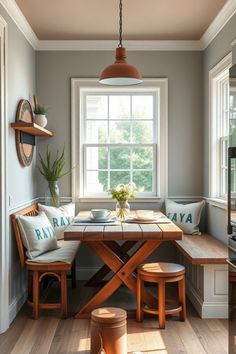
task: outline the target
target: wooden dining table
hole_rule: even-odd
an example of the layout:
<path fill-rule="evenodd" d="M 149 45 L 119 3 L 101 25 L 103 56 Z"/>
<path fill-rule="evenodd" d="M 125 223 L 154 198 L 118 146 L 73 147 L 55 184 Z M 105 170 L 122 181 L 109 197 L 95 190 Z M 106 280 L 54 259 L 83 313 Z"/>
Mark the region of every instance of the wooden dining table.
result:
<path fill-rule="evenodd" d="M 155 222 L 120 222 L 116 225 L 95 225 L 91 224 L 79 225 L 73 223 L 66 228 L 64 235 L 64 240 L 79 240 L 86 244 L 94 253 L 100 257 L 104 264 L 101 268 L 86 284 L 93 286 L 101 284 L 105 276 L 112 271 L 113 275 L 83 307 L 76 313 L 75 318 L 85 318 L 90 316 L 92 311 L 100 306 L 123 284 L 130 289 L 132 293 L 136 296 L 136 269 L 141 264 L 165 241 L 181 240 L 183 235 L 182 230 L 169 220 L 160 212 L 154 212 L 157 219 Z M 156 298 L 146 289 L 144 289 L 143 300 L 149 306 L 156 307 Z M 78 217 L 84 217 L 89 216 L 89 212 L 79 212 Z"/>

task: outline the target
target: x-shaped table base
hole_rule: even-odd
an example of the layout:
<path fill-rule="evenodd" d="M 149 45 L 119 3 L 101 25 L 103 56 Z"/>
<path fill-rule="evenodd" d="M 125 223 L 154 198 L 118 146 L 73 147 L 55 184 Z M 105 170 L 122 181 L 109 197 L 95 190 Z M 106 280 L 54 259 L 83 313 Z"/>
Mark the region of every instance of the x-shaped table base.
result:
<path fill-rule="evenodd" d="M 161 240 L 146 240 L 134 251 L 132 255 L 128 255 L 127 251 L 131 249 L 137 241 L 131 241 L 132 245 L 127 241 L 121 246 L 115 241 L 84 241 L 103 261 L 105 265 L 99 275 L 101 280 L 107 273 L 111 271 L 115 274 L 111 278 L 82 308 L 75 316 L 75 318 L 82 318 L 91 316 L 91 311 L 99 307 L 124 283 L 131 291 L 136 296 L 136 287 L 137 283 L 135 269 L 150 255 L 158 248 L 161 243 Z M 144 288 L 143 295 L 144 302 L 151 307 L 156 307 L 156 300 L 152 294 L 145 289 Z"/>

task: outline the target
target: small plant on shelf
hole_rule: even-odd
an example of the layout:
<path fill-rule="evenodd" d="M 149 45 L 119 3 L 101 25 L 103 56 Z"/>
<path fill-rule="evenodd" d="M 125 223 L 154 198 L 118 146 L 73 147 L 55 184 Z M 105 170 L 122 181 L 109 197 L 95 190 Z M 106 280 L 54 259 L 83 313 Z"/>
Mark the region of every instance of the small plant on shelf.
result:
<path fill-rule="evenodd" d="M 36 104 L 34 111 L 35 116 L 34 117 L 34 123 L 35 123 L 40 126 L 44 128 L 47 124 L 47 118 L 45 114 L 47 113 L 48 109 L 42 105 Z"/>
<path fill-rule="evenodd" d="M 37 115 L 45 115 L 47 113 L 48 109 L 42 105 L 37 104 L 34 110 L 34 113 Z"/>

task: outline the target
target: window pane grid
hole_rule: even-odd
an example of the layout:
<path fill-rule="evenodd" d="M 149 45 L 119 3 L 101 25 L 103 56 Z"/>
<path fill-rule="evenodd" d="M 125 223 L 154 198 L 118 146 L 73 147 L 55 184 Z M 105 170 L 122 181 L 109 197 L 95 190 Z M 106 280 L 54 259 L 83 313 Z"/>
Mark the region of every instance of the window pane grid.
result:
<path fill-rule="evenodd" d="M 85 125 L 84 150 L 84 180 L 85 194 L 101 194 L 120 183 L 136 182 L 140 193 L 156 193 L 156 175 L 156 144 L 155 140 L 157 135 L 155 131 L 156 127 L 155 120 L 155 93 L 149 93 L 144 94 L 140 92 L 135 94 L 127 93 L 118 94 L 114 93 L 110 94 L 87 94 L 85 100 L 86 107 L 84 121 Z M 87 107 L 90 103 L 91 107 Z"/>

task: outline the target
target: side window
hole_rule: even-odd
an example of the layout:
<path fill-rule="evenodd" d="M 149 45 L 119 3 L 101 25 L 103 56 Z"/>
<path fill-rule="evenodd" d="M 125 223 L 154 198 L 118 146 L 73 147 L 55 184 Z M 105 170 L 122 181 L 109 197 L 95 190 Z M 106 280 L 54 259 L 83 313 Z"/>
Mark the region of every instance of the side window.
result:
<path fill-rule="evenodd" d="M 226 198 L 227 190 L 227 176 L 228 172 L 227 163 L 227 152 L 229 144 L 230 125 L 229 104 L 230 99 L 229 96 L 229 69 L 231 65 L 231 55 L 228 55 L 218 64 L 211 70 L 209 75 L 210 97 L 209 105 L 210 111 L 209 140 L 210 177 L 209 181 L 210 197 L 213 198 Z"/>

